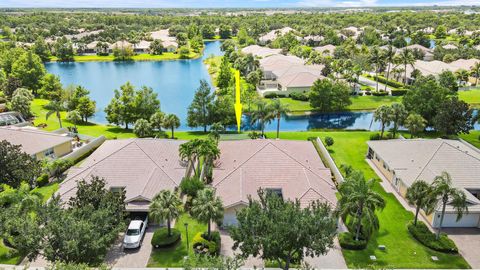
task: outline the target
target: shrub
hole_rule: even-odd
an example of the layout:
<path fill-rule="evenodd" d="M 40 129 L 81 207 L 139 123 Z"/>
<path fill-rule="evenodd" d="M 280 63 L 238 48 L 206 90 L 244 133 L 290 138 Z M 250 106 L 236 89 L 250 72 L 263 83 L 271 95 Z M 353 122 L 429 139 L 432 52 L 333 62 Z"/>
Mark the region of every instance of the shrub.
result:
<path fill-rule="evenodd" d="M 260 138 L 261 134 L 255 131 L 251 131 L 253 132 L 248 133 L 249 138 L 252 139 L 256 139 Z"/>
<path fill-rule="evenodd" d="M 372 94 L 374 96 L 387 96 L 388 94 L 388 92 L 381 90 L 380 91 L 376 92 L 378 91 L 373 91 Z"/>
<path fill-rule="evenodd" d="M 325 136 L 325 143 L 327 147 L 332 146 L 334 143 L 334 139 L 331 137 L 327 136 L 326 138 Z"/>
<path fill-rule="evenodd" d="M 304 93 L 303 93 L 294 92 L 290 94 L 289 97 L 293 99 L 293 100 L 308 101 L 309 99 L 308 95 Z"/>
<path fill-rule="evenodd" d="M 409 89 L 392 89 L 391 91 L 391 95 L 394 96 L 402 96 L 406 94 L 408 90 Z"/>
<path fill-rule="evenodd" d="M 412 223 L 408 225 L 408 230 L 413 237 L 422 244 L 431 249 L 437 251 L 445 253 L 454 253 L 454 254 L 458 253 L 458 249 L 453 241 L 449 239 L 447 235 L 443 233 L 441 234 L 439 239 L 437 240 L 435 234 L 430 231 L 426 225 L 419 220 L 416 226 Z"/>
<path fill-rule="evenodd" d="M 68 170 L 72 165 L 73 167 L 73 161 L 69 159 L 56 159 L 46 164 L 47 168 L 47 170 L 50 174 L 51 177 L 59 179 L 59 178 L 63 176 L 64 172 Z"/>
<path fill-rule="evenodd" d="M 264 95 L 264 98 L 266 98 L 270 99 L 279 97 L 280 96 L 275 93 L 268 93 Z"/>
<path fill-rule="evenodd" d="M 396 81 L 389 80 L 386 78 L 382 76 L 378 76 L 376 77 L 379 83 L 385 84 L 392 87 L 398 88 L 403 87 L 403 84 Z"/>
<path fill-rule="evenodd" d="M 49 175 L 46 173 L 41 174 L 36 180 L 36 183 L 37 187 L 42 187 L 48 184 L 49 182 Z"/>
<path fill-rule="evenodd" d="M 181 181 L 180 188 L 183 194 L 185 194 L 191 197 L 196 197 L 197 192 L 200 190 L 204 189 L 205 185 L 204 182 L 199 179 L 195 177 L 193 178 L 186 178 Z"/>
<path fill-rule="evenodd" d="M 368 242 L 366 240 L 362 239 L 361 239 L 357 241 L 354 239 L 354 235 L 349 232 L 344 232 L 339 234 L 339 241 L 340 245 L 343 249 L 352 250 L 362 250 L 366 248 Z"/>
<path fill-rule="evenodd" d="M 375 134 L 370 135 L 370 140 L 380 140 L 381 138 L 379 133 L 375 133 Z"/>
<path fill-rule="evenodd" d="M 152 237 L 151 243 L 153 247 L 157 248 L 168 247 L 172 246 L 177 243 L 180 239 L 181 238 L 181 234 L 179 230 L 175 228 L 171 228 L 171 231 L 172 235 L 168 237 L 168 228 L 160 228 L 155 231 Z"/>
<path fill-rule="evenodd" d="M 194 237 L 192 241 L 192 246 L 194 250 L 195 253 L 200 254 L 204 254 L 208 253 L 210 255 L 218 255 L 220 251 L 221 245 L 221 240 L 219 232 L 212 232 L 211 235 L 211 239 L 208 239 L 207 234 L 207 232 L 198 232 Z"/>

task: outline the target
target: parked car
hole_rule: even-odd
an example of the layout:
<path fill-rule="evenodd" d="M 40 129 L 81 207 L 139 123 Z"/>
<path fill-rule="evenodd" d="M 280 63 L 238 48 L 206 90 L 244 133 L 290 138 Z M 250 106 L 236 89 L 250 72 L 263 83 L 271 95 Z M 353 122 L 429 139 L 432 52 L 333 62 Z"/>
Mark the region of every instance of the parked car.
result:
<path fill-rule="evenodd" d="M 126 249 L 132 249 L 137 248 L 141 246 L 141 243 L 145 234 L 148 223 L 148 217 L 144 219 L 146 220 L 136 219 L 131 221 L 125 234 L 125 236 L 123 242 L 123 248 Z"/>

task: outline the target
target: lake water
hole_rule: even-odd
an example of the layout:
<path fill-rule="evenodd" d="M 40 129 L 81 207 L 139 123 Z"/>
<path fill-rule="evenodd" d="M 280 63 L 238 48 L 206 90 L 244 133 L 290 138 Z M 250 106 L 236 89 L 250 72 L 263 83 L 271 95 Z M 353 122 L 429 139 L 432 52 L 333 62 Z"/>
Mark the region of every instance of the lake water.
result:
<path fill-rule="evenodd" d="M 158 61 L 128 62 L 100 62 L 46 63 L 46 67 L 49 72 L 58 75 L 64 85 L 74 84 L 83 86 L 90 91 L 90 95 L 97 103 L 98 111 L 91 120 L 98 123 L 106 123 L 104 110 L 114 95 L 114 89 L 118 89 L 122 85 L 128 81 L 137 87 L 145 86 L 152 87 L 160 99 L 162 112 L 177 114 L 181 120 L 180 130 L 191 130 L 186 124 L 187 108 L 191 102 L 195 91 L 198 87 L 200 79 L 204 79 L 211 83 L 210 76 L 202 60 L 211 55 L 222 55 L 219 41 L 206 42 L 203 58 L 188 60 Z M 378 130 L 380 127 L 379 123 L 373 122 L 373 112 L 342 112 L 340 113 L 317 114 L 298 116 L 283 116 L 281 120 L 281 130 L 296 131 L 333 128 L 338 129 L 357 129 Z M 273 121 L 265 127 L 269 130 L 276 130 L 276 121 Z M 244 124 L 243 130 L 253 129 L 250 125 Z M 248 123 L 248 117 L 244 117 L 243 123 Z M 477 124 L 476 129 L 480 129 Z"/>

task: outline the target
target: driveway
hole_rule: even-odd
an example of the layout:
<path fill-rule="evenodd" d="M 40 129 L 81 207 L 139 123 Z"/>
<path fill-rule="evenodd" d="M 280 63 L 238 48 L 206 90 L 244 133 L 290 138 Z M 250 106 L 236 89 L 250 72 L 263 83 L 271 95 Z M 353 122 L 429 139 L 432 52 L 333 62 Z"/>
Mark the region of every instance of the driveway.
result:
<path fill-rule="evenodd" d="M 359 79 L 359 83 L 366 85 L 367 85 L 376 89 L 376 85 L 377 83 L 376 81 L 363 76 L 360 76 Z M 379 82 L 378 85 L 378 89 L 381 90 L 385 90 L 385 84 L 383 84 Z M 390 93 L 391 93 L 392 88 L 387 86 L 386 89 L 387 92 Z"/>
<path fill-rule="evenodd" d="M 123 233 L 119 238 L 112 247 L 106 256 L 105 262 L 110 266 L 118 268 L 120 267 L 127 268 L 125 267 L 132 268 L 146 267 L 148 263 L 152 250 L 151 241 L 156 226 L 149 226 L 144 237 L 141 247 L 137 249 L 129 250 L 123 250 L 122 243 L 123 237 Z"/>
<path fill-rule="evenodd" d="M 447 233 L 449 237 L 453 240 L 459 249 L 460 253 L 470 265 L 474 269 L 480 269 L 480 228 L 444 228 L 443 232 Z"/>

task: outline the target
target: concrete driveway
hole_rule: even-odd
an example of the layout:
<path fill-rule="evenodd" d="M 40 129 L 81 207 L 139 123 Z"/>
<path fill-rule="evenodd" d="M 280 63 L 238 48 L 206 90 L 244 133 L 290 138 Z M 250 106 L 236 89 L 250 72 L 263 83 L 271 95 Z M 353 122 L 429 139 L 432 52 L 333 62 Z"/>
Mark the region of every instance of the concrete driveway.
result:
<path fill-rule="evenodd" d="M 453 240 L 459 249 L 460 253 L 470 265 L 474 269 L 480 269 L 480 228 L 444 228 L 443 232 L 447 233 L 449 237 Z"/>
<path fill-rule="evenodd" d="M 115 243 L 107 254 L 105 261 L 108 265 L 114 267 L 118 268 L 122 267 L 135 268 L 146 267 L 148 263 L 152 250 L 151 241 L 153 233 L 156 228 L 155 226 L 149 226 L 145 234 L 141 247 L 137 249 L 129 250 L 123 250 L 122 243 L 123 237 L 123 233 Z"/>

